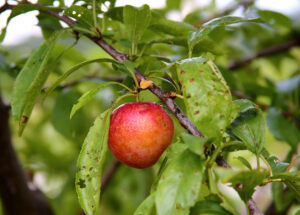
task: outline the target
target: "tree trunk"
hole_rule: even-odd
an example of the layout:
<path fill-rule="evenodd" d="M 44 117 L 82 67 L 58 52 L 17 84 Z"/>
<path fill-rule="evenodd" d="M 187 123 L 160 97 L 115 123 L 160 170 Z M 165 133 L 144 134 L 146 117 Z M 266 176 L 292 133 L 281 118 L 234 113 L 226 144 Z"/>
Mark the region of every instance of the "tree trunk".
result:
<path fill-rule="evenodd" d="M 43 195 L 39 190 L 29 189 L 27 178 L 24 172 L 14 149 L 12 145 L 11 139 L 11 135 L 9 125 L 9 106 L 4 104 L 4 103 L 0 95 L 0 191 L 1 199 L 5 214 L 10 215 L 54 215 L 47 201 Z"/>

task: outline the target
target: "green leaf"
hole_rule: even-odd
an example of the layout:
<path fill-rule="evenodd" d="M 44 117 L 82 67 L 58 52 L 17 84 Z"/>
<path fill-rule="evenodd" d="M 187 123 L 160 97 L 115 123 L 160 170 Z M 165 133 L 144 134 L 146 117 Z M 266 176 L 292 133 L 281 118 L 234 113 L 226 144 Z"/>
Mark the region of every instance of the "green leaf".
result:
<path fill-rule="evenodd" d="M 262 181 L 267 178 L 269 172 L 265 171 L 261 172 L 257 170 L 245 171 L 235 171 L 231 169 L 217 168 L 216 171 L 217 174 L 224 184 L 225 183 L 231 183 L 233 188 L 238 192 L 241 198 L 244 202 L 248 202 L 255 190 L 255 187 L 260 185 L 264 182 Z"/>
<path fill-rule="evenodd" d="M 14 85 L 11 104 L 12 104 L 12 114 L 15 119 L 19 121 L 19 135 L 21 135 L 25 127 L 30 116 L 36 100 L 40 94 L 43 86 L 49 74 L 50 70 L 45 68 L 47 64 L 50 54 L 53 48 L 60 33 L 56 32 L 47 40 L 43 42 L 41 46 L 36 50 L 33 53 L 28 59 L 25 64 L 21 71 L 18 75 Z"/>
<path fill-rule="evenodd" d="M 245 105 L 245 103 L 242 103 L 243 105 L 239 107 L 241 111 L 239 116 L 236 118 L 232 124 L 231 128 L 231 132 L 237 137 L 244 142 L 248 149 L 255 154 L 258 155 L 262 152 L 264 140 L 265 132 L 265 123 L 262 111 L 258 109 L 249 102 L 248 103 L 249 106 Z M 239 105 L 241 104 L 241 103 L 238 99 L 235 103 Z"/>
<path fill-rule="evenodd" d="M 90 101 L 99 91 L 108 86 L 113 84 L 121 86 L 121 84 L 117 82 L 104 82 L 99 84 L 98 85 L 98 86 L 92 89 L 85 93 L 79 98 L 77 103 L 73 106 L 70 114 L 70 118 L 72 118 L 76 112 Z"/>
<path fill-rule="evenodd" d="M 250 170 L 252 170 L 252 168 L 249 162 L 248 163 L 248 159 L 247 161 L 244 157 L 239 156 L 236 158 Z"/>
<path fill-rule="evenodd" d="M 62 27 L 58 19 L 57 18 L 52 16 L 48 14 L 41 13 L 37 16 L 39 23 L 38 21 L 38 26 L 40 26 L 43 34 L 43 37 L 46 39 L 48 39 L 51 35 L 53 31 L 62 29 Z"/>
<path fill-rule="evenodd" d="M 184 142 L 188 147 L 190 151 L 194 152 L 195 154 L 202 155 L 204 154 L 204 150 L 203 148 L 205 143 L 209 141 L 208 140 L 206 137 L 202 138 L 191 135 L 187 133 L 182 133 L 181 135 Z"/>
<path fill-rule="evenodd" d="M 126 5 L 123 10 L 123 21 L 125 25 L 127 31 L 129 35 L 128 39 L 131 41 L 132 46 L 131 51 L 131 55 L 136 55 L 137 53 L 137 46 L 139 42 L 145 31 L 149 25 L 151 20 L 151 13 L 150 9 L 148 5 L 142 5 L 144 6 L 138 8 L 128 5 Z"/>
<path fill-rule="evenodd" d="M 108 147 L 107 145 L 110 114 L 111 110 L 109 109 L 101 114 L 95 121 L 93 126 L 91 127 L 85 140 L 79 155 L 77 164 L 78 168 L 76 175 L 76 189 L 80 204 L 84 211 L 88 215 L 94 215 L 98 214 L 100 195 L 101 180 L 102 174 L 103 164 L 105 160 L 106 154 Z"/>
<path fill-rule="evenodd" d="M 188 44 L 190 52 L 193 50 L 194 46 L 202 40 L 208 37 L 211 32 L 218 27 L 224 26 L 237 23 L 246 22 L 257 22 L 261 20 L 257 19 L 248 19 L 240 17 L 230 16 L 226 16 L 224 17 L 220 17 L 212 20 L 202 25 L 202 26 L 199 30 L 192 32 L 189 33 L 188 38 Z"/>
<path fill-rule="evenodd" d="M 166 6 L 168 10 L 173 9 L 180 9 L 181 4 L 181 0 L 166 0 Z"/>
<path fill-rule="evenodd" d="M 195 31 L 196 29 L 195 27 L 187 23 L 170 20 L 167 19 L 162 15 L 155 11 L 152 11 L 152 18 L 149 29 L 150 28 L 156 32 L 160 32 L 171 35 L 176 36 L 185 36 L 191 31 Z"/>
<path fill-rule="evenodd" d="M 112 59 L 106 58 L 97 58 L 99 59 L 94 59 L 85 61 L 78 64 L 74 66 L 67 71 L 58 78 L 51 86 L 47 88 L 43 96 L 43 99 L 49 95 L 57 86 L 74 72 L 81 68 L 82 67 L 89 64 L 97 62 L 110 62 L 116 64 L 120 64 L 120 63 Z"/>
<path fill-rule="evenodd" d="M 8 25 L 11 19 L 17 16 L 27 12 L 32 11 L 37 9 L 37 7 L 31 4 L 21 4 L 13 8 L 11 13 L 7 20 L 7 24 L 6 25 L 1 31 L 0 38 L 0 42 L 2 42 L 5 36 L 6 32 L 7 25 Z"/>
<path fill-rule="evenodd" d="M 156 192 L 155 194 L 155 192 L 153 193 L 146 198 L 139 206 L 135 212 L 134 215 L 152 215 L 154 211 L 155 199 Z"/>
<path fill-rule="evenodd" d="M 77 20 L 80 25 L 81 26 L 90 29 L 94 28 L 93 16 L 92 11 L 84 7 L 77 5 L 72 5 L 72 6 L 64 10 L 64 14 L 73 18 Z"/>
<path fill-rule="evenodd" d="M 54 107 L 51 114 L 51 122 L 56 131 L 73 142 L 80 144 L 82 143 L 90 126 L 90 120 L 87 116 L 83 111 L 79 111 L 76 116 L 71 119 L 70 120 L 69 115 L 73 105 L 77 100 L 80 96 L 80 93 L 75 90 L 74 88 L 70 88 L 62 91 L 57 96 Z"/>
<path fill-rule="evenodd" d="M 266 119 L 267 125 L 270 131 L 275 137 L 276 138 L 280 140 L 285 141 L 291 146 L 292 150 L 296 152 L 298 144 L 300 141 L 300 132 L 298 128 L 291 122 L 283 116 L 282 115 L 279 110 L 278 110 L 274 108 L 270 108 L 267 115 Z"/>
<path fill-rule="evenodd" d="M 184 97 L 184 102 L 186 106 L 188 115 L 205 136 L 209 138 L 219 136 L 220 132 L 224 132 L 226 127 L 230 124 L 235 117 L 237 112 L 237 107 L 232 101 L 231 93 L 219 70 L 217 68 L 211 61 L 198 57 L 200 58 L 192 58 L 184 60 L 178 62 L 177 71 L 178 76 L 181 83 Z"/>
<path fill-rule="evenodd" d="M 290 30 L 292 27 L 292 23 L 291 19 L 287 16 L 281 13 L 269 10 L 258 10 L 258 14 L 261 19 L 270 25 L 286 31 L 290 31 Z"/>
<path fill-rule="evenodd" d="M 240 99 L 238 100 L 234 100 L 234 103 L 238 105 L 239 107 L 239 113 L 244 113 L 255 108 L 255 107 L 254 103 L 246 99 Z"/>
<path fill-rule="evenodd" d="M 115 7 L 113 8 L 112 8 L 105 13 L 105 15 L 113 19 L 114 20 L 116 20 L 120 22 L 123 22 L 123 11 L 124 7 Z"/>
<path fill-rule="evenodd" d="M 288 186 L 289 189 L 293 191 L 300 197 L 300 171 L 297 171 L 293 172 L 286 172 L 278 173 L 271 177 L 271 179 L 282 179 L 284 183 Z"/>
<path fill-rule="evenodd" d="M 208 200 L 204 200 L 204 201 L 197 202 L 196 204 L 191 210 L 190 214 L 193 215 L 231 215 L 231 213 L 229 212 L 221 206 L 219 202 L 212 201 Z"/>
<path fill-rule="evenodd" d="M 272 170 L 273 175 L 274 174 L 286 171 L 287 167 L 288 169 L 289 163 L 279 162 L 277 157 L 273 156 L 272 156 L 268 158 L 267 161 L 270 165 Z"/>
<path fill-rule="evenodd" d="M 169 215 L 184 214 L 188 214 L 189 208 L 194 205 L 199 193 L 203 178 L 203 168 L 201 162 L 200 157 L 194 154 L 187 150 L 186 150 L 175 158 L 172 161 L 166 169 L 163 174 L 157 188 L 155 201 L 158 215 Z"/>
<path fill-rule="evenodd" d="M 272 195 L 273 199 L 277 212 L 282 213 L 290 206 L 295 199 L 295 194 L 292 192 L 284 192 L 284 184 L 281 182 L 274 182 L 273 181 L 271 191 L 272 189 Z"/>

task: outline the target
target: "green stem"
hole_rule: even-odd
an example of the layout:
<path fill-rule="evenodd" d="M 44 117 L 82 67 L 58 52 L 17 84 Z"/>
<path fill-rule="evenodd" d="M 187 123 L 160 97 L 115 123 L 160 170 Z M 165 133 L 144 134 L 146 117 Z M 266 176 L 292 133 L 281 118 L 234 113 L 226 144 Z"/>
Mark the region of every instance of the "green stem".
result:
<path fill-rule="evenodd" d="M 257 165 L 257 170 L 260 170 L 260 162 L 259 155 L 256 155 Z"/>
<path fill-rule="evenodd" d="M 247 201 L 246 206 L 247 215 L 250 215 L 249 204 Z"/>
<path fill-rule="evenodd" d="M 223 149 L 229 146 L 236 145 L 240 144 L 238 143 L 240 142 L 228 142 L 230 143 L 226 143 L 218 147 L 214 152 L 211 158 L 208 163 L 208 164 L 212 165 L 215 161 L 217 157 L 221 151 Z"/>
<path fill-rule="evenodd" d="M 93 0 L 93 16 L 94 26 L 97 30 L 97 27 L 99 29 L 97 21 L 96 6 L 96 2 L 97 1 Z"/>
<path fill-rule="evenodd" d="M 134 70 L 134 66 L 133 68 L 127 67 L 128 70 L 134 81 L 136 88 L 137 90 L 139 88 L 139 84 L 136 78 Z"/>
<path fill-rule="evenodd" d="M 261 155 L 260 156 L 260 157 L 264 162 L 268 168 L 270 177 L 272 176 L 272 169 L 270 165 L 266 159 Z"/>
<path fill-rule="evenodd" d="M 270 178 L 266 178 L 268 179 L 264 179 L 262 183 L 263 184 L 265 185 L 266 184 L 274 182 L 282 182 L 285 180 L 282 178 L 272 178 L 274 179 Z"/>
<path fill-rule="evenodd" d="M 112 103 L 111 109 L 114 109 L 117 104 L 123 99 L 127 97 L 133 96 L 136 97 L 136 94 L 126 94 L 124 95 L 123 95 L 117 98 L 113 104 Z"/>
<path fill-rule="evenodd" d="M 76 26 L 73 26 L 71 27 L 77 31 L 82 32 L 89 34 L 93 36 L 98 36 L 97 33 L 84 28 Z"/>
<path fill-rule="evenodd" d="M 122 87 L 126 89 L 130 92 L 134 94 L 138 93 L 125 85 L 121 83 L 116 82 L 116 84 L 117 84 Z"/>
<path fill-rule="evenodd" d="M 298 159 L 300 159 L 300 155 L 296 156 L 296 158 L 294 160 L 293 159 L 286 170 L 286 172 L 289 172 L 290 170 Z"/>

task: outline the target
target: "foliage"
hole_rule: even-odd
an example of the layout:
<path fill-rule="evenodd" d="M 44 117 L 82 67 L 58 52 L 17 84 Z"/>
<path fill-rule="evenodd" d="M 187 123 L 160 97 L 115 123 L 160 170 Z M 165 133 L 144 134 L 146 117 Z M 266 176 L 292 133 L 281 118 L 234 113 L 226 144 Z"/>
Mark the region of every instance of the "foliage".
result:
<path fill-rule="evenodd" d="M 12 1 L 16 4 L 7 20 L 7 25 L 14 17 L 38 9 L 38 25 L 43 33 L 43 42 L 36 39 L 13 46 L 0 46 L 0 82 L 1 96 L 11 102 L 12 115 L 15 121 L 11 121 L 13 139 L 24 168 L 34 173 L 33 181 L 47 196 L 56 214 L 78 214 L 82 209 L 87 215 L 106 214 L 162 215 L 241 214 L 243 209 L 237 205 L 243 201 L 246 208 L 256 189 L 270 189 L 263 186 L 271 183 L 272 199 L 267 199 L 260 205 L 265 207 L 269 200 L 273 201 L 278 212 L 291 214 L 294 206 L 299 205 L 300 195 L 300 174 L 297 154 L 300 141 L 300 83 L 299 79 L 300 51 L 299 47 L 277 51 L 274 47 L 292 41 L 299 45 L 300 27 L 293 18 L 279 12 L 259 9 L 255 4 L 245 5 L 243 17 L 231 16 L 231 10 L 226 14 L 219 14 L 214 1 L 200 10 L 196 8 L 181 21 L 175 21 L 167 18 L 172 11 L 180 11 L 187 2 L 167 0 L 165 8 L 153 9 L 146 5 L 139 7 L 131 5 L 115 7 L 116 0 L 96 0 L 75 1 L 69 6 L 63 1 L 39 0 L 37 6 L 24 1 Z M 135 101 L 153 101 L 167 106 L 147 89 L 140 89 L 136 74 L 137 70 L 166 92 L 180 108 L 172 115 L 175 126 L 175 133 L 172 145 L 166 150 L 158 162 L 150 169 L 138 170 L 122 165 L 118 167 L 102 193 L 101 182 L 114 159 L 107 146 L 109 115 L 117 105 Z M 193 123 L 205 137 L 193 136 L 191 131 L 182 127 L 180 118 L 184 113 Z M 71 17 L 68 29 L 60 24 L 59 17 L 63 22 L 65 17 Z M 230 169 L 218 166 L 223 158 L 233 167 Z M 0 34 L 0 40 L 5 39 L 6 25 Z M 122 55 L 122 59 L 114 58 L 115 54 Z M 222 191 L 225 185 L 230 193 Z M 263 52 L 268 46 L 274 49 Z M 119 52 L 105 44 L 104 40 Z"/>

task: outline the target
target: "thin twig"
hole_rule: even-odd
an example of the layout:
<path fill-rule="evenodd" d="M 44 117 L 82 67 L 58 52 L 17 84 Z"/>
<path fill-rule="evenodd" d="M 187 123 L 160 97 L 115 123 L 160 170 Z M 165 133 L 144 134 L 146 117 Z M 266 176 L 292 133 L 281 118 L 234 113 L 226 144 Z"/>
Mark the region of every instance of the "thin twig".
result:
<path fill-rule="evenodd" d="M 0 7 L 0 13 L 5 12 L 3 11 L 9 10 L 15 7 L 13 6 L 15 5 L 9 5 L 6 1 L 4 5 Z"/>
<path fill-rule="evenodd" d="M 270 56 L 281 52 L 286 51 L 293 47 L 298 46 L 300 46 L 300 37 L 299 37 L 283 43 L 266 48 L 253 55 L 242 58 L 244 59 L 239 60 L 235 60 L 231 62 L 227 68 L 230 70 L 235 70 L 240 68 L 248 64 L 254 60 L 258 58 L 263 57 Z"/>
<path fill-rule="evenodd" d="M 119 161 L 115 160 L 116 161 L 113 161 L 111 165 L 107 168 L 109 169 L 107 170 L 102 178 L 101 189 L 101 194 L 104 191 L 108 184 L 110 180 L 113 176 L 116 171 L 120 165 L 121 163 Z"/>

